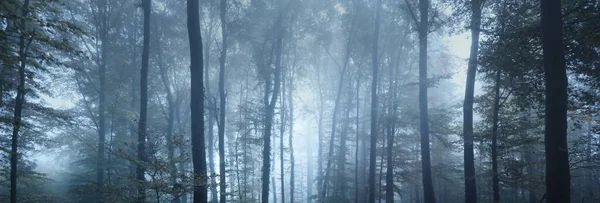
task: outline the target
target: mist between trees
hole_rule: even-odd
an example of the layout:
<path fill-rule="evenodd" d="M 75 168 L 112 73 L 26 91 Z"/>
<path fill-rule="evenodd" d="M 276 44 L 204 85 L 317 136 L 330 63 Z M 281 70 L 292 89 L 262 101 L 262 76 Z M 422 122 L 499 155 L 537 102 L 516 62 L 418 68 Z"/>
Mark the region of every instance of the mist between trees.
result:
<path fill-rule="evenodd" d="M 522 202 L 537 203 L 600 202 L 600 2 L 590 0 L 202 0 L 1 0 L 0 11 L 0 202 L 63 202 L 288 203 L 391 203 Z"/>

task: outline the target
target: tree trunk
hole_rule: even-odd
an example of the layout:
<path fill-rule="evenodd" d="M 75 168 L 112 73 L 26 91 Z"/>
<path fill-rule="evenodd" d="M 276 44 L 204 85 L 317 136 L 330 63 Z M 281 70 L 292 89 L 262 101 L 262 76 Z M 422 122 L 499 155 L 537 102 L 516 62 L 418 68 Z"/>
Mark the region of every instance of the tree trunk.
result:
<path fill-rule="evenodd" d="M 318 98 L 319 98 L 318 133 L 318 172 L 317 188 L 318 198 L 321 198 L 325 196 L 325 195 L 321 189 L 322 188 L 324 187 L 324 183 L 323 168 L 323 123 L 324 105 L 324 101 L 321 82 L 321 69 L 320 67 L 317 71 L 318 83 L 318 89 L 319 93 Z"/>
<path fill-rule="evenodd" d="M 140 116 L 138 126 L 138 134 L 137 157 L 139 162 L 136 169 L 136 175 L 138 182 L 138 202 L 145 202 L 145 187 L 144 182 L 145 168 L 147 163 L 146 152 L 146 132 L 148 96 L 148 73 L 149 59 L 150 25 L 151 0 L 144 0 L 143 3 L 144 26 L 143 41 L 142 64 L 140 83 Z"/>
<path fill-rule="evenodd" d="M 282 74 L 282 81 L 280 95 L 281 99 L 280 106 L 280 140 L 279 144 L 280 150 L 280 179 L 281 203 L 285 203 L 285 178 L 284 165 L 285 161 L 284 159 L 285 155 L 284 150 L 284 137 L 286 121 L 286 108 L 285 104 L 286 100 L 286 94 L 285 96 L 286 91 L 285 82 L 286 82 L 285 69 Z"/>
<path fill-rule="evenodd" d="M 101 189 L 104 185 L 104 164 L 106 124 L 105 113 L 106 75 L 107 52 L 109 42 L 108 38 L 107 15 L 107 4 L 106 0 L 100 0 L 98 3 L 99 26 L 98 24 L 97 26 L 99 38 L 101 42 L 100 53 L 101 57 L 99 67 L 99 81 L 100 85 L 99 90 L 98 117 L 98 149 L 97 156 L 96 179 L 97 186 Z M 98 193 L 99 201 L 102 201 L 102 193 Z"/>
<path fill-rule="evenodd" d="M 26 59 L 28 48 L 31 43 L 31 38 L 26 46 L 25 39 L 25 35 L 21 34 L 19 38 L 19 56 L 20 64 L 18 68 L 19 78 L 19 83 L 17 89 L 17 94 L 15 99 L 15 103 L 13 123 L 13 130 L 11 140 L 10 167 L 10 203 L 17 203 L 17 177 L 18 155 L 18 146 L 19 130 L 21 126 L 22 118 L 22 114 L 23 106 L 25 102 L 25 82 L 26 78 L 25 75 Z M 29 9 L 29 0 L 25 0 L 22 10 L 22 17 L 24 18 L 28 15 Z M 20 25 L 21 29 L 25 29 L 25 21 L 26 20 L 22 19 Z"/>
<path fill-rule="evenodd" d="M 561 5 L 561 0 L 543 0 L 541 3 L 541 20 L 543 57 L 546 87 L 545 114 L 545 140 L 546 162 L 546 187 L 547 203 L 570 203 L 570 173 L 567 140 L 567 106 L 568 102 L 567 87 L 568 86 L 565 61 L 563 39 Z"/>
<path fill-rule="evenodd" d="M 187 0 L 187 22 L 190 47 L 190 53 L 191 63 L 190 67 L 191 77 L 191 101 L 190 105 L 191 111 L 192 156 L 194 179 L 194 203 L 206 203 L 207 199 L 206 172 L 206 157 L 204 131 L 204 97 L 203 70 L 202 37 L 201 39 L 199 16 L 199 4 L 198 0 Z"/>
<path fill-rule="evenodd" d="M 359 151 L 360 129 L 360 110 L 360 87 L 361 77 L 360 72 L 357 77 L 356 86 L 356 118 L 355 122 L 356 128 L 355 152 L 355 172 L 354 176 L 355 182 L 355 191 L 354 202 L 357 203 L 359 200 L 359 192 L 360 188 L 358 171 L 359 169 Z"/>
<path fill-rule="evenodd" d="M 373 71 L 371 93 L 371 116 L 370 147 L 369 182 L 369 194 L 368 203 L 375 203 L 375 179 L 376 157 L 377 138 L 378 130 L 378 115 L 377 111 L 379 106 L 378 102 L 377 91 L 377 86 L 379 78 L 378 47 L 379 34 L 381 13 L 382 0 L 377 0 L 377 7 L 375 23 L 375 31 L 373 39 L 372 58 L 373 67 Z"/>
<path fill-rule="evenodd" d="M 499 203 L 500 201 L 499 185 L 498 162 L 497 142 L 498 138 L 499 113 L 500 105 L 500 88 L 501 70 L 499 66 L 495 78 L 495 82 L 494 93 L 495 91 L 494 100 L 493 113 L 492 118 L 493 116 L 492 123 L 493 121 L 492 134 L 491 156 L 492 160 L 492 177 L 493 199 L 493 203 Z"/>
<path fill-rule="evenodd" d="M 419 101 L 420 123 L 422 167 L 422 177 L 425 203 L 435 203 L 435 198 L 432 180 L 431 167 L 430 148 L 429 144 L 430 140 L 429 135 L 428 103 L 427 94 L 428 85 L 427 66 L 427 47 L 428 25 L 428 20 L 429 0 L 419 0 L 420 15 L 419 36 Z"/>
<path fill-rule="evenodd" d="M 270 159 L 271 151 L 271 133 L 273 121 L 275 107 L 279 95 L 281 80 L 281 67 L 282 45 L 283 32 L 282 29 L 282 22 L 283 10 L 281 1 L 278 1 L 278 7 L 279 11 L 276 22 L 276 35 L 277 35 L 275 52 L 276 56 L 276 61 L 275 63 L 273 91 L 271 95 L 271 101 L 265 101 L 267 105 L 266 108 L 265 130 L 264 134 L 263 151 L 262 182 L 262 203 L 269 203 L 269 182 L 271 163 Z M 267 83 L 266 86 L 272 85 Z M 264 93 L 268 94 L 268 91 Z M 267 97 L 264 99 L 268 99 L 268 96 Z"/>
<path fill-rule="evenodd" d="M 219 175 L 220 180 L 219 191 L 220 189 L 219 203 L 226 203 L 226 176 L 225 143 L 224 137 L 225 135 L 225 128 L 226 104 L 225 81 L 225 66 L 227 51 L 226 18 L 226 0 L 220 0 L 220 16 L 221 24 L 222 44 L 221 51 L 219 59 L 220 64 L 219 75 L 219 89 L 220 107 L 218 132 L 219 146 L 219 155 L 220 165 L 219 169 L 220 177 Z"/>
<path fill-rule="evenodd" d="M 471 18 L 471 42 L 470 55 L 467 73 L 467 82 L 465 92 L 465 98 L 463 108 L 464 115 L 463 120 L 464 151 L 465 199 L 465 203 L 473 203 L 477 202 L 476 181 L 475 173 L 473 137 L 473 110 L 474 90 L 478 60 L 478 51 L 482 4 L 484 0 L 471 0 L 471 9 L 472 13 Z"/>
<path fill-rule="evenodd" d="M 390 117 L 388 122 L 387 145 L 387 153 L 386 158 L 387 156 L 386 181 L 386 203 L 394 203 L 394 171 L 393 173 L 394 167 L 393 150 L 394 142 L 396 117 L 396 95 L 395 78 L 390 80 L 390 85 L 391 94 L 390 96 L 392 101 L 392 105 L 389 111 Z M 394 67 L 390 66 L 390 72 L 389 77 L 395 77 L 393 69 Z"/>
<path fill-rule="evenodd" d="M 290 78 L 288 90 L 289 92 L 288 98 L 289 122 L 289 138 L 290 160 L 290 203 L 294 203 L 295 185 L 295 161 L 293 143 L 293 127 L 294 123 L 293 104 L 293 87 L 294 89 L 293 82 L 293 72 L 290 68 Z"/>

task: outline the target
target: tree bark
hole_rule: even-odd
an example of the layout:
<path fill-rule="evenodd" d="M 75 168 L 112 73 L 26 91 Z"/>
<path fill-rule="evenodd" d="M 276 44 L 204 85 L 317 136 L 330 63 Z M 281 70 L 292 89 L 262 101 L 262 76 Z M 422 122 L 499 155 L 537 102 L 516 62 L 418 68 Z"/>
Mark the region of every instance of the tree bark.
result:
<path fill-rule="evenodd" d="M 463 118 L 464 154 L 465 196 L 465 203 L 473 203 L 477 202 L 476 181 L 475 173 L 473 137 L 473 110 L 474 90 L 478 60 L 478 52 L 482 4 L 484 0 L 471 0 L 471 9 L 472 13 L 471 18 L 471 43 L 469 63 L 468 62 L 467 79 L 465 93 L 465 98 L 463 108 L 464 115 Z"/>
<path fill-rule="evenodd" d="M 378 109 L 379 105 L 378 103 L 377 88 L 379 76 L 378 49 L 380 23 L 381 14 L 382 0 L 377 0 L 377 7 L 375 23 L 375 30 L 373 39 L 372 58 L 373 71 L 371 93 L 371 105 L 370 148 L 369 175 L 369 190 L 368 203 L 375 203 L 375 180 L 376 158 L 377 137 L 378 131 Z"/>
<path fill-rule="evenodd" d="M 207 199 L 206 172 L 206 151 L 204 133 L 204 97 L 203 70 L 202 37 L 201 39 L 199 16 L 199 4 L 198 0 L 187 0 L 187 23 L 190 46 L 190 53 L 191 63 L 190 67 L 191 77 L 191 101 L 190 105 L 191 111 L 191 127 L 192 149 L 192 155 L 194 184 L 194 203 L 206 203 Z"/>
<path fill-rule="evenodd" d="M 147 116 L 148 94 L 148 77 L 149 55 L 150 29 L 151 0 L 144 0 L 143 2 L 144 27 L 143 40 L 142 65 L 140 83 L 140 116 L 138 126 L 138 134 L 137 157 L 139 162 L 136 169 L 136 177 L 138 181 L 138 197 L 137 201 L 141 203 L 145 201 L 145 188 L 144 181 L 145 169 L 147 162 L 146 154 Z"/>
<path fill-rule="evenodd" d="M 547 203 L 570 203 L 570 173 L 567 140 L 567 108 L 568 100 L 567 89 L 568 83 L 566 69 L 563 40 L 561 5 L 561 0 L 541 0 L 541 20 L 542 36 L 543 60 L 545 75 L 546 88 L 545 113 L 545 140 L 546 162 L 546 187 Z"/>
<path fill-rule="evenodd" d="M 429 0 L 419 0 L 420 15 L 419 36 L 419 101 L 420 123 L 421 145 L 422 175 L 424 197 L 425 203 L 435 203 L 435 198 L 432 180 L 431 168 L 429 128 L 428 109 L 427 88 L 428 90 L 427 61 L 427 47 L 428 25 L 428 20 Z"/>

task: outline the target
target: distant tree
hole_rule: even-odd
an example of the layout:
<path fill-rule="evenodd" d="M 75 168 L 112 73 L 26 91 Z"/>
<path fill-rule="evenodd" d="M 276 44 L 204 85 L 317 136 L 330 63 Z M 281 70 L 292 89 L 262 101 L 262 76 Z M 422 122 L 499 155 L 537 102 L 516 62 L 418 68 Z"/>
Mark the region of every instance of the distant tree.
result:
<path fill-rule="evenodd" d="M 379 80 L 379 66 L 378 59 L 380 20 L 381 22 L 381 14 L 382 0 L 377 0 L 377 8 L 375 20 L 375 29 L 373 37 L 372 59 L 373 72 L 371 90 L 371 118 L 370 145 L 369 168 L 369 190 L 368 203 L 375 203 L 375 181 L 376 159 L 377 144 L 378 124 L 378 110 L 379 106 L 378 101 L 377 88 Z"/>
<path fill-rule="evenodd" d="M 227 34 L 226 30 L 227 20 L 226 22 L 227 0 L 220 0 L 220 10 L 221 32 L 222 39 L 221 46 L 221 50 L 219 60 L 219 66 L 220 64 L 219 73 L 219 124 L 218 128 L 219 150 L 219 158 L 220 162 L 219 169 L 220 178 L 219 185 L 220 194 L 219 203 L 226 203 L 226 186 L 226 170 L 225 147 L 225 134 L 226 118 L 225 120 L 226 112 L 225 72 L 226 57 L 227 55 Z"/>

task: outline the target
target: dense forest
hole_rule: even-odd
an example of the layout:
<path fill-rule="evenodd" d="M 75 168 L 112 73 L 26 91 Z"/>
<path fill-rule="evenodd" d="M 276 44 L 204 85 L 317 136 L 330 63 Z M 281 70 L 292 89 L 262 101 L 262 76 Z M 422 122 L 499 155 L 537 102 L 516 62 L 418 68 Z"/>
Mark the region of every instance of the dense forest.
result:
<path fill-rule="evenodd" d="M 461 202 L 600 203 L 600 0 L 587 0 L 0 0 L 0 202 L 24 202 L 289 203 L 456 203 Z"/>

